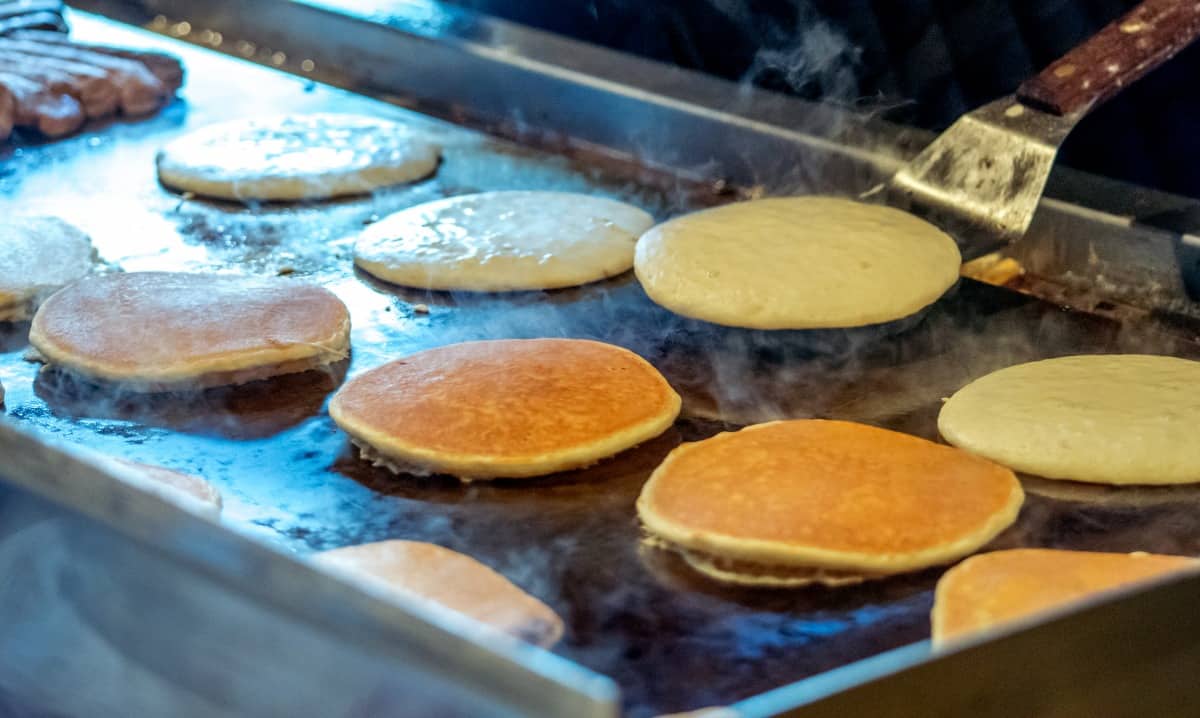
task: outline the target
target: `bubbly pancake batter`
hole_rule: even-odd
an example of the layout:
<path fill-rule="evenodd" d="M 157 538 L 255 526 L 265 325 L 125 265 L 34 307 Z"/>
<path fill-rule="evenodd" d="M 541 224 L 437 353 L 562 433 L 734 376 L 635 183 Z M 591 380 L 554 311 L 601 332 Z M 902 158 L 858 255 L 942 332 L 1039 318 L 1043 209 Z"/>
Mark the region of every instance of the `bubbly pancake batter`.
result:
<path fill-rule="evenodd" d="M 308 114 L 246 119 L 204 127 L 169 144 L 156 157 L 160 183 L 173 189 L 219 199 L 285 201 L 328 198 L 366 193 L 381 187 L 415 181 L 435 172 L 441 149 L 402 124 L 378 118 L 338 114 Z"/>
<path fill-rule="evenodd" d="M 87 275 L 92 270 L 96 260 L 95 251 L 88 236 L 73 226 L 55 217 L 33 216 L 20 216 L 0 220 L 0 321 L 19 321 L 29 319 L 38 303 L 54 291 Z"/>
<path fill-rule="evenodd" d="M 440 290 L 500 291 L 551 289 L 580 285 L 624 273 L 633 266 L 634 247 L 639 235 L 654 223 L 651 216 L 639 208 L 607 198 L 572 193 L 537 191 L 501 191 L 453 197 L 409 208 L 385 218 L 362 231 L 355 245 L 355 264 L 374 276 L 404 286 Z"/>

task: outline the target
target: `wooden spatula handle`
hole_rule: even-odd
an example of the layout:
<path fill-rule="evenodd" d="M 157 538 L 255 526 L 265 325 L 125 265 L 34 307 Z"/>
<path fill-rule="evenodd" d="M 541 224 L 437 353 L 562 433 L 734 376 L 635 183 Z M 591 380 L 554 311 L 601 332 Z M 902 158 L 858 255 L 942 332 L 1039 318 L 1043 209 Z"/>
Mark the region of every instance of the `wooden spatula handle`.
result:
<path fill-rule="evenodd" d="M 1016 97 L 1023 103 L 1059 115 L 1083 112 L 1108 99 L 1176 54 L 1200 35 L 1200 3 L 1195 0 L 1146 0 L 1124 16 L 1110 24 L 1019 87 Z"/>

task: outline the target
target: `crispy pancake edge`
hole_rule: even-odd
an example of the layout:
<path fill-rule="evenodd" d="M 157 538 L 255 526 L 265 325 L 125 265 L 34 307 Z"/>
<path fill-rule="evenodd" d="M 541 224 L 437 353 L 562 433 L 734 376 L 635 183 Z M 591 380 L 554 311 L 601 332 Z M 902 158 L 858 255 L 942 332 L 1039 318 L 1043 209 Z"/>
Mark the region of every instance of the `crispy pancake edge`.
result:
<path fill-rule="evenodd" d="M 406 468 L 416 468 L 424 472 L 450 474 L 466 480 L 483 480 L 507 478 L 530 478 L 589 466 L 659 436 L 675 423 L 683 404 L 680 397 L 656 368 L 637 354 L 618 346 L 606 345 L 626 352 L 661 381 L 664 389 L 663 404 L 660 413 L 644 422 L 598 440 L 560 451 L 500 459 L 482 454 L 440 452 L 397 440 L 346 414 L 342 409 L 339 394 L 354 381 L 346 382 L 329 403 L 329 412 L 334 421 L 356 444 L 365 445 L 380 456 L 367 458 L 396 471 L 390 463 Z"/>
<path fill-rule="evenodd" d="M 1011 472 L 1013 489 L 1007 505 L 980 524 L 977 531 L 953 541 L 908 554 L 884 555 L 837 551 L 767 540 L 741 539 L 716 533 L 685 528 L 655 513 L 651 505 L 651 497 L 657 477 L 684 453 L 694 450 L 701 442 L 682 445 L 673 450 L 654 472 L 643 487 L 636 504 L 638 516 L 647 531 L 675 547 L 713 556 L 749 562 L 767 566 L 820 568 L 839 571 L 875 574 L 892 574 L 908 572 L 952 562 L 975 551 L 986 544 L 1015 522 L 1024 500 L 1024 493 L 1019 482 Z M 788 420 L 753 425 L 739 431 L 756 431 Z"/>
<path fill-rule="evenodd" d="M 53 311 L 55 299 L 72 288 L 67 287 L 51 296 L 37 311 L 30 326 L 29 341 L 49 365 L 63 368 L 80 376 L 117 384 L 131 391 L 161 391 L 176 388 L 204 388 L 230 383 L 236 384 L 245 382 L 209 382 L 204 380 L 209 375 L 241 372 L 298 362 L 297 367 L 264 376 L 254 371 L 251 381 L 299 371 L 305 371 L 335 363 L 349 356 L 351 320 L 345 304 L 330 291 L 317 285 L 306 285 L 321 291 L 340 304 L 344 315 L 341 324 L 328 338 L 309 344 L 295 344 L 207 357 L 202 361 L 181 361 L 169 367 L 152 371 L 124 369 L 105 362 L 80 357 L 58 346 L 55 340 L 44 334 L 38 318 L 45 311 Z"/>

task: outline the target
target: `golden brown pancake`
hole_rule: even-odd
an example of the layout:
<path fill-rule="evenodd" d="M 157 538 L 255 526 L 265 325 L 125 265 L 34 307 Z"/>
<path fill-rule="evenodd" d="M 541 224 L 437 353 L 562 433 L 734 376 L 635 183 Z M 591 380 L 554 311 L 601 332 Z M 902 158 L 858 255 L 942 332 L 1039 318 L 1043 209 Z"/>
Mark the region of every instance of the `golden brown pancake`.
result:
<path fill-rule="evenodd" d="M 794 420 L 761 424 L 676 448 L 652 475 L 637 502 L 638 515 L 653 538 L 681 551 L 689 564 L 718 581 L 751 585 L 790 586 L 821 583 L 833 586 L 947 563 L 980 548 L 1015 520 L 1024 496 L 1012 471 L 967 453 L 905 434 L 849 422 L 818 420 Z"/>
<path fill-rule="evenodd" d="M 122 477 L 135 482 L 138 486 L 177 503 L 181 503 L 206 513 L 219 514 L 222 507 L 222 499 L 218 490 L 207 481 L 199 477 L 155 465 L 141 463 L 113 457 L 105 457 L 117 466 L 118 471 Z"/>
<path fill-rule="evenodd" d="M 428 350 L 376 368 L 349 381 L 331 400 L 330 415 L 372 459 L 397 471 L 450 474 L 467 479 L 532 477 L 587 466 L 659 435 L 673 423 L 679 412 L 680 398 L 652 365 L 626 349 L 594 341 L 567 339 L 530 339 L 469 342 Z"/>
<path fill-rule="evenodd" d="M 50 364 L 90 379 L 116 383 L 135 391 L 159 391 L 236 384 L 313 369 L 341 360 L 348 355 L 350 319 L 345 305 L 327 289 L 287 279 L 201 274 L 142 272 L 89 277 L 53 295 L 38 311 L 31 325 L 30 342 Z"/>
<path fill-rule="evenodd" d="M 89 237 L 73 226 L 55 217 L 31 216 L 19 216 L 0 220 L 0 321 L 21 321 L 29 318 L 39 302 L 56 290 L 87 275 L 95 265 L 96 257 Z"/>
<path fill-rule="evenodd" d="M 1014 549 L 983 554 L 972 557 L 949 570 L 938 583 L 932 615 L 933 642 L 939 643 L 1056 608 L 1122 587 L 1159 578 L 1174 572 L 1200 567 L 1200 562 L 1190 558 L 1140 553 L 1128 554 L 1041 549 Z"/>
<path fill-rule="evenodd" d="M 548 647 L 557 642 L 563 634 L 563 622 L 550 608 L 512 583 L 502 575 L 469 556 L 429 543 L 400 540 L 388 540 L 317 553 L 315 559 L 320 565 L 334 568 L 344 575 L 435 603 L 534 644 Z"/>

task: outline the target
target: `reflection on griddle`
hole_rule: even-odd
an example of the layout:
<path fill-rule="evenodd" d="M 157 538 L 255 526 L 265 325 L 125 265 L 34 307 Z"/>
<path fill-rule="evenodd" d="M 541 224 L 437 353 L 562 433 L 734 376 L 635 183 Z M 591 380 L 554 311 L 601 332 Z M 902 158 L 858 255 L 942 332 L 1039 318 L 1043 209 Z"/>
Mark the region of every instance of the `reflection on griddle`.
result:
<path fill-rule="evenodd" d="M 0 322 L 0 353 L 14 352 L 25 348 L 28 344 L 28 336 L 31 322 L 24 322 Z"/>
<path fill-rule="evenodd" d="M 618 291 L 637 283 L 631 271 L 612 277 L 580 286 L 559 289 L 501 292 L 449 291 L 424 289 L 401 286 L 384 281 L 356 267 L 354 271 L 355 278 L 381 293 L 388 294 L 411 304 L 422 303 L 430 306 L 453 307 L 489 306 L 499 302 L 514 305 L 524 305 L 545 302 L 566 304 L 587 296 L 593 296 L 596 291 Z"/>
<path fill-rule="evenodd" d="M 1165 486 L 1113 486 L 1062 480 L 1054 480 L 1022 475 L 1021 480 L 1026 492 L 1057 501 L 1088 504 L 1096 506 L 1136 508 L 1175 505 L 1195 505 L 1200 502 L 1200 484 Z"/>
<path fill-rule="evenodd" d="M 309 418 L 320 411 L 325 399 L 343 380 L 349 364 L 347 360 L 330 366 L 327 371 L 312 371 L 287 375 L 237 386 L 219 387 L 197 392 L 165 392 L 149 394 L 129 392 L 116 385 L 100 383 L 49 366 L 39 372 L 34 382 L 34 392 L 56 415 L 71 418 L 104 419 L 135 422 L 143 425 L 191 434 L 244 440 L 272 436 Z"/>

